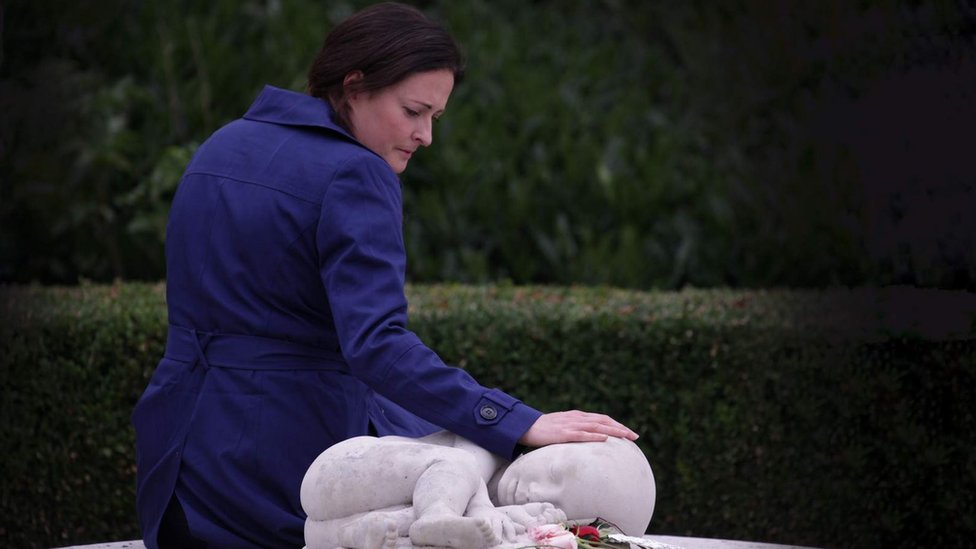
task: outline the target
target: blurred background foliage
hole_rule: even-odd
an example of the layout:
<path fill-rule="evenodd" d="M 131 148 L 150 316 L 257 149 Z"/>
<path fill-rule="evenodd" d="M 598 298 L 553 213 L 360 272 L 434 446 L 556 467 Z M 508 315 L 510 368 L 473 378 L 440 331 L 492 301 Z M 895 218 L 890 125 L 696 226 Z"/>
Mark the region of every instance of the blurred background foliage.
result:
<path fill-rule="evenodd" d="M 925 2 L 828 0 L 823 2 L 562 0 L 432 0 L 413 3 L 449 26 L 467 52 L 469 75 L 453 95 L 447 114 L 437 126 L 434 147 L 419 154 L 403 177 L 410 279 L 416 282 L 509 280 L 515 283 L 599 284 L 648 289 L 691 286 L 814 286 L 907 284 L 958 289 L 976 287 L 976 175 L 963 160 L 973 147 L 976 122 L 976 8 L 964 0 Z M 330 26 L 370 2 L 310 0 L 168 0 L 15 0 L 4 3 L 0 73 L 0 281 L 158 280 L 164 277 L 163 244 L 167 209 L 183 168 L 198 145 L 214 130 L 242 114 L 265 83 L 301 91 L 307 67 Z"/>

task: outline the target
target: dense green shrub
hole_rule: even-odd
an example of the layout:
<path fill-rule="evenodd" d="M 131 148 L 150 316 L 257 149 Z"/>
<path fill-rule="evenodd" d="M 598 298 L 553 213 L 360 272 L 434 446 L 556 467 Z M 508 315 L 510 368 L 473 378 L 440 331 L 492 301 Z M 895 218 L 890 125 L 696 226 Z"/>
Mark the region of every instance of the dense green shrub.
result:
<path fill-rule="evenodd" d="M 674 293 L 647 293 L 595 288 L 496 286 L 418 286 L 410 288 L 412 327 L 447 360 L 468 369 L 485 384 L 500 386 L 544 410 L 579 408 L 605 411 L 637 429 L 658 481 L 657 505 L 651 532 L 838 547 L 965 547 L 976 533 L 976 474 L 970 454 L 976 423 L 971 403 L 976 395 L 976 295 L 901 289 L 826 292 L 690 290 Z M 3 546 L 44 547 L 138 537 L 134 508 L 133 436 L 128 416 L 162 351 L 165 335 L 164 293 L 161 285 L 120 284 L 71 288 L 2 287 L 0 438 L 3 442 L 0 538 Z"/>
<path fill-rule="evenodd" d="M 903 283 L 960 288 L 976 285 L 976 217 L 968 215 L 976 201 L 967 149 L 976 120 L 976 48 L 970 39 L 972 14 L 965 2 L 847 1 L 797 2 L 586 0 L 426 0 L 413 2 L 450 25 L 469 56 L 467 80 L 457 89 L 438 128 L 433 149 L 419 153 L 404 176 L 409 273 L 414 281 L 598 284 L 647 289 L 692 286 L 811 286 Z M 170 200 L 189 155 L 215 128 L 241 115 L 265 83 L 301 91 L 308 65 L 328 28 L 370 0 L 233 0 L 136 2 L 131 0 L 18 0 L 5 5 L 0 83 L 0 280 L 75 283 L 81 278 L 158 280 L 163 277 L 162 240 Z"/>

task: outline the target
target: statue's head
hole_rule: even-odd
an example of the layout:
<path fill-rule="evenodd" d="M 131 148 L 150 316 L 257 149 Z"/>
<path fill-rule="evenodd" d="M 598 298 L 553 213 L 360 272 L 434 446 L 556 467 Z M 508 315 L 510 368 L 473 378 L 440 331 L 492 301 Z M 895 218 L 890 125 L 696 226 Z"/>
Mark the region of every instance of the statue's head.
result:
<path fill-rule="evenodd" d="M 656 495 L 655 481 L 648 461 L 636 444 L 625 439 L 612 437 L 604 442 L 569 443 L 546 446 L 522 455 L 495 476 L 490 487 L 498 505 L 515 505 L 533 502 L 548 502 L 563 510 L 569 520 L 589 520 L 600 518 L 613 523 L 628 535 L 643 535 L 652 517 Z"/>

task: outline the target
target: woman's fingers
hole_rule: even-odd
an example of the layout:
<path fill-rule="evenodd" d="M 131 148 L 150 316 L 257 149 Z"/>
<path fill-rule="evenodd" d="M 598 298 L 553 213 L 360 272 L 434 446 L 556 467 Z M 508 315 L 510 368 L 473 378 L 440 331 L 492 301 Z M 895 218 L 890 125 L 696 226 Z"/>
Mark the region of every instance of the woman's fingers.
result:
<path fill-rule="evenodd" d="M 523 445 L 533 447 L 543 446 L 556 443 L 602 441 L 611 436 L 635 440 L 638 436 L 635 432 L 610 417 L 606 415 L 574 410 L 561 412 L 555 412 L 543 415 L 530 427 L 519 441 Z"/>

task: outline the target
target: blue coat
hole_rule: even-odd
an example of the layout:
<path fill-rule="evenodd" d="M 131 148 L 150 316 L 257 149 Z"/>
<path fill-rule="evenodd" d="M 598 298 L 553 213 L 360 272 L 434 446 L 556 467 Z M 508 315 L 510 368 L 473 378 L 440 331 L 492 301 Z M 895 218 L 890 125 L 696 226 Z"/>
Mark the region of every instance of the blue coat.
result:
<path fill-rule="evenodd" d="M 302 547 L 304 518 L 298 493 L 305 470 L 319 453 L 336 442 L 367 433 L 420 436 L 441 428 L 453 431 L 504 457 L 511 457 L 517 440 L 542 413 L 499 390 L 483 387 L 462 369 L 448 366 L 407 328 L 407 303 L 403 293 L 405 265 L 400 182 L 386 162 L 332 122 L 333 113 L 326 101 L 267 86 L 244 116 L 215 132 L 200 148 L 183 175 L 170 211 L 166 245 L 169 328 L 165 353 L 132 415 L 137 435 L 137 508 L 146 546 L 156 548 L 160 519 L 174 492 L 181 501 L 192 533 L 216 547 Z"/>

